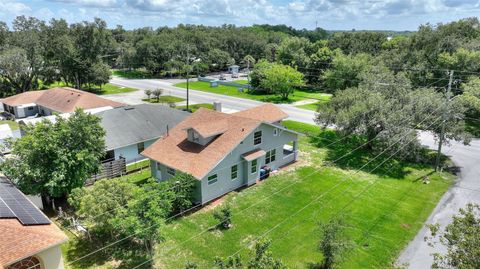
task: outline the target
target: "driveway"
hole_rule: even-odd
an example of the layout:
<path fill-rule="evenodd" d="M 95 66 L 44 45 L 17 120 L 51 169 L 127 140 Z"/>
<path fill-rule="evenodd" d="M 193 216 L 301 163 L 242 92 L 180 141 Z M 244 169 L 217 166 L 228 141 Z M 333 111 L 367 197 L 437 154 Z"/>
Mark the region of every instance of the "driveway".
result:
<path fill-rule="evenodd" d="M 443 228 L 451 221 L 452 215 L 457 213 L 459 208 L 464 207 L 467 203 L 472 202 L 480 203 L 480 139 L 472 140 L 471 146 L 466 146 L 460 143 L 452 142 L 450 146 L 445 146 L 443 152 L 451 157 L 453 161 L 460 169 L 456 183 L 451 187 L 441 199 L 436 207 L 429 217 L 426 223 L 440 223 Z M 105 96 L 110 99 L 130 104 L 135 104 L 142 103 L 141 99 L 145 97 L 143 91 L 145 89 L 163 88 L 165 90 L 164 94 L 181 97 L 185 98 L 186 93 L 185 89 L 172 86 L 179 81 L 147 79 L 143 80 L 134 80 L 118 78 L 113 78 L 110 83 L 122 86 L 141 89 L 141 91 Z M 418 269 L 430 268 L 432 261 L 431 253 L 444 251 L 438 244 L 435 250 L 428 246 L 423 240 L 424 236 L 428 235 L 428 230 L 424 227 L 409 244 L 399 257 L 398 264 L 409 264 L 408 268 L 420 268 Z M 262 104 L 262 102 L 199 91 L 194 90 L 190 90 L 190 99 L 192 103 L 211 103 L 214 101 L 220 101 L 224 110 L 228 111 L 237 111 L 256 106 Z M 277 105 L 290 115 L 289 119 L 312 124 L 315 112 L 298 108 L 288 104 Z M 424 132 L 420 134 L 421 143 L 433 149 L 437 149 L 432 135 Z"/>
<path fill-rule="evenodd" d="M 452 158 L 452 160 L 460 169 L 456 183 L 449 189 L 441 199 L 425 223 L 430 224 L 439 223 L 442 228 L 451 222 L 452 216 L 457 213 L 459 208 L 465 207 L 466 204 L 471 202 L 480 204 L 480 139 L 476 139 L 471 142 L 470 146 L 466 146 L 461 143 L 451 141 L 451 145 L 443 147 L 443 152 Z M 412 268 L 419 269 L 430 268 L 433 260 L 432 253 L 439 252 L 445 252 L 446 249 L 437 244 L 435 249 L 428 246 L 423 238 L 430 235 L 427 228 L 423 227 L 416 236 L 403 251 L 400 255 L 398 260 L 398 264 L 408 264 L 407 268 Z M 437 149 L 437 145 L 430 134 L 421 132 L 420 137 L 422 143 L 432 149 Z"/>

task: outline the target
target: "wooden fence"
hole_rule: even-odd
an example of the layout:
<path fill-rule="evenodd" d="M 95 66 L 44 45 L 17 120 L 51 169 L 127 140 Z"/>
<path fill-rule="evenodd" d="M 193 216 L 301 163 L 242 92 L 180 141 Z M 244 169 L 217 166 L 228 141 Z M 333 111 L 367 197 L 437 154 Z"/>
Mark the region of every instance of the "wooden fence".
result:
<path fill-rule="evenodd" d="M 126 174 L 127 171 L 125 158 L 120 158 L 116 160 L 109 159 L 111 160 L 106 160 L 101 163 L 101 167 L 99 172 L 96 174 L 92 175 L 92 176 L 88 181 L 87 179 L 86 185 L 90 185 L 94 183 L 98 180 L 106 178 L 113 178 L 121 176 Z"/>

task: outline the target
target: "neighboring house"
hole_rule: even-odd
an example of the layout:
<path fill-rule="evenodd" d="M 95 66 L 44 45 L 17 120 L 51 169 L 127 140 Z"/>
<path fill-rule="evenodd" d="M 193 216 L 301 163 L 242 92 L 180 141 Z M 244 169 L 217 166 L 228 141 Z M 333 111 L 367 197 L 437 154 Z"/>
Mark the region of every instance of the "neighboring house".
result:
<path fill-rule="evenodd" d="M 101 117 L 101 126 L 106 130 L 106 148 L 107 154 L 106 159 L 118 159 L 123 156 L 128 164 L 146 158 L 139 154 L 162 136 L 166 134 L 168 130 L 174 127 L 190 115 L 190 113 L 176 109 L 171 108 L 167 106 L 150 104 L 142 104 L 133 106 L 126 106 L 104 111 L 96 114 L 97 116 Z"/>
<path fill-rule="evenodd" d="M 167 136 L 159 140 L 145 150 L 142 154 L 151 160 L 152 175 L 159 180 L 167 180 L 179 171 L 190 174 L 198 180 L 196 188 L 196 198 L 197 202 L 204 204 L 233 190 L 254 184 L 259 178 L 259 170 L 265 165 L 273 170 L 295 161 L 297 157 L 297 147 L 298 133 L 287 129 L 281 125 L 281 121 L 289 116 L 274 105 L 268 104 L 231 114 L 227 114 L 206 109 L 200 109 L 170 131 Z"/>
<path fill-rule="evenodd" d="M 60 245 L 68 240 L 67 236 L 54 224 L 22 193 L 5 177 L 0 177 L 0 268 L 11 269 L 59 269 L 64 268 L 62 255 Z"/>
<path fill-rule="evenodd" d="M 87 92 L 67 87 L 59 87 L 46 90 L 36 91 L 30 91 L 22 93 L 2 99 L 0 101 L 3 105 L 4 110 L 14 115 L 17 119 L 22 118 L 36 116 L 48 116 L 54 113 L 72 113 L 76 108 L 91 109 L 103 107 L 116 107 L 123 106 L 124 104 L 102 98 L 92 93 Z"/>

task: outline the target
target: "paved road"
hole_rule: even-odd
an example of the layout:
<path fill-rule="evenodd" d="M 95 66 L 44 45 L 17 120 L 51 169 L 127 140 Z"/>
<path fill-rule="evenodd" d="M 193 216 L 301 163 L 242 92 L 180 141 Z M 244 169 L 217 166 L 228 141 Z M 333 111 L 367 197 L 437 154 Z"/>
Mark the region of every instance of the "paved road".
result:
<path fill-rule="evenodd" d="M 457 181 L 445 194 L 427 220 L 427 224 L 439 223 L 443 229 L 451 221 L 451 217 L 458 212 L 458 209 L 464 207 L 467 203 L 472 202 L 480 204 L 480 139 L 475 139 L 470 146 L 466 146 L 461 143 L 452 142 L 450 146 L 444 147 L 444 151 L 460 169 Z M 434 249 L 428 246 L 424 241 L 424 237 L 430 235 L 427 229 L 423 227 L 402 253 L 398 260 L 398 264 L 408 263 L 408 268 L 420 269 L 429 268 L 433 260 L 431 254 L 435 252 L 445 252 L 445 249 L 439 245 Z M 426 145 L 433 149 L 438 148 L 431 135 L 423 132 L 420 136 L 422 144 Z"/>
<path fill-rule="evenodd" d="M 113 100 L 129 104 L 140 104 L 145 97 L 143 90 L 150 89 L 160 88 L 164 89 L 164 95 L 168 95 L 186 98 L 186 89 L 173 86 L 172 84 L 178 82 L 178 80 L 172 81 L 168 80 L 146 79 L 125 79 L 114 77 L 111 81 L 112 84 L 127 87 L 141 89 L 141 91 L 119 94 L 109 95 L 103 96 Z M 190 101 L 193 103 L 212 103 L 219 100 L 222 104 L 222 109 L 225 109 L 227 112 L 233 110 L 241 110 L 260 105 L 263 103 L 258 101 L 228 96 L 193 90 L 190 90 Z M 314 112 L 285 104 L 280 104 L 279 106 L 287 113 L 290 115 L 290 119 L 307 123 L 313 123 Z"/>
<path fill-rule="evenodd" d="M 475 202 L 480 204 L 480 140 L 473 140 L 470 146 L 466 146 L 460 143 L 452 142 L 451 146 L 444 147 L 444 152 L 451 156 L 452 160 L 460 167 L 460 172 L 456 184 L 447 191 L 428 219 L 426 223 L 440 223 L 443 227 L 451 221 L 451 216 L 456 213 L 460 207 L 464 207 L 469 202 Z M 113 78 L 111 83 L 127 87 L 137 88 L 143 90 L 135 92 L 108 96 L 108 98 L 118 101 L 130 104 L 135 104 L 142 103 L 141 99 L 145 98 L 143 91 L 145 89 L 164 88 L 166 95 L 176 96 L 185 98 L 186 90 L 182 88 L 174 87 L 172 82 L 168 80 L 129 80 L 118 78 Z M 399 264 L 409 263 L 409 268 L 420 269 L 429 268 L 432 262 L 432 258 L 430 254 L 434 252 L 443 251 L 441 248 L 433 249 L 427 246 L 423 239 L 428 233 L 427 229 L 423 228 L 409 244 L 406 249 L 402 252 L 398 260 Z M 211 103 L 216 100 L 221 102 L 224 109 L 229 110 L 240 110 L 259 105 L 263 103 L 257 101 L 220 95 L 199 91 L 191 90 L 190 95 L 191 101 L 195 103 Z M 297 108 L 291 105 L 279 105 L 284 111 L 290 115 L 290 119 L 307 123 L 313 123 L 314 112 Z M 420 138 L 423 144 L 428 146 L 433 149 L 437 149 L 432 135 L 425 133 L 421 133 Z"/>

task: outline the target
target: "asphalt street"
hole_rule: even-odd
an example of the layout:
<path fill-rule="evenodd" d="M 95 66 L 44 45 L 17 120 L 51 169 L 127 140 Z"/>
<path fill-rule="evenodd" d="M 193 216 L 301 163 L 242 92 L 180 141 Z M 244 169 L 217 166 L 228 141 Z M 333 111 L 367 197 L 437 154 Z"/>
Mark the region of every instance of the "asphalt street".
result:
<path fill-rule="evenodd" d="M 457 180 L 442 198 L 427 220 L 426 224 L 438 223 L 443 227 L 450 223 L 452 216 L 457 213 L 459 208 L 463 207 L 470 202 L 480 203 L 480 139 L 474 139 L 469 147 L 453 141 L 450 146 L 444 146 L 444 151 L 460 169 Z M 171 95 L 185 98 L 187 90 L 172 85 L 179 80 L 135 79 L 125 79 L 114 77 L 110 83 L 122 86 L 140 89 L 141 91 L 105 96 L 110 99 L 129 104 L 140 104 L 145 97 L 143 90 L 148 89 L 163 88 L 165 95 Z M 433 259 L 431 253 L 445 251 L 439 244 L 434 248 L 429 247 L 424 241 L 424 237 L 428 234 L 428 230 L 424 227 L 402 252 L 399 257 L 398 264 L 406 264 L 408 268 L 420 269 L 429 268 Z M 190 90 L 190 102 L 195 103 L 211 103 L 216 100 L 222 103 L 222 108 L 228 111 L 242 110 L 262 104 L 262 102 L 199 91 Z M 290 115 L 289 119 L 312 124 L 315 112 L 302 109 L 286 104 L 277 105 Z M 421 143 L 436 150 L 436 144 L 431 134 L 424 132 L 420 134 Z"/>

